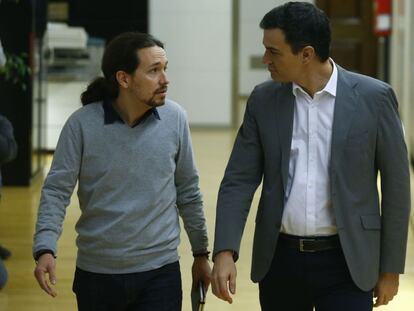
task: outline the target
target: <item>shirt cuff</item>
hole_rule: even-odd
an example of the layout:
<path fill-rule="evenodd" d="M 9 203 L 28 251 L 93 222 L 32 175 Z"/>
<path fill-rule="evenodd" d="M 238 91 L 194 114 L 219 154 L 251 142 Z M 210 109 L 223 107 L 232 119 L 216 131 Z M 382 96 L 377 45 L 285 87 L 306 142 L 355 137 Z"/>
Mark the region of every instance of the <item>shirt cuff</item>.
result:
<path fill-rule="evenodd" d="M 55 259 L 56 257 L 53 251 L 49 249 L 43 249 L 38 251 L 34 254 L 34 257 L 35 261 L 39 261 L 38 260 L 42 255 L 47 254 L 51 254 Z"/>

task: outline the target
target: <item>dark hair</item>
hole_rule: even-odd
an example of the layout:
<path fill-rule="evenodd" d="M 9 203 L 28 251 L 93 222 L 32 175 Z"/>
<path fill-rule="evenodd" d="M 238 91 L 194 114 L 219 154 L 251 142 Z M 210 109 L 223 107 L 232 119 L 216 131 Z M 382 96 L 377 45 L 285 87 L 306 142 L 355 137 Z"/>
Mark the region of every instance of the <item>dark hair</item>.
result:
<path fill-rule="evenodd" d="M 119 85 L 116 76 L 116 72 L 122 70 L 131 75 L 138 67 L 140 62 L 137 51 L 144 48 L 157 46 L 163 48 L 164 47 L 163 43 L 149 34 L 136 32 L 127 32 L 119 35 L 109 42 L 105 49 L 102 60 L 101 67 L 104 77 L 97 77 L 88 85 L 86 90 L 81 95 L 81 101 L 83 105 L 85 105 L 106 99 L 114 99 L 118 97 L 119 91 Z"/>
<path fill-rule="evenodd" d="M 288 2 L 271 10 L 265 15 L 260 23 L 261 29 L 273 29 L 277 28 L 283 31 L 286 41 L 291 47 L 293 53 L 296 54 L 307 45 L 312 46 L 321 61 L 326 61 L 329 57 L 330 52 L 331 34 L 330 23 L 328 18 L 324 12 L 310 3 L 304 2 Z"/>

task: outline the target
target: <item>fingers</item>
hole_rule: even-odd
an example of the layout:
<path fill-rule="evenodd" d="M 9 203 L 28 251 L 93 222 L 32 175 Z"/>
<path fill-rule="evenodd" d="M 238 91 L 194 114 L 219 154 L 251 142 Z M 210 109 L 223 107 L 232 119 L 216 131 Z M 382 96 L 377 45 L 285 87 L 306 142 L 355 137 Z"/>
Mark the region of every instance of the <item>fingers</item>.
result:
<path fill-rule="evenodd" d="M 230 273 L 229 287 L 230 291 L 233 295 L 236 294 L 236 275 L 232 273 L 231 275 Z"/>
<path fill-rule="evenodd" d="M 56 279 L 55 268 L 53 267 L 48 271 L 49 275 L 49 280 L 52 285 L 55 285 L 56 283 Z"/>
<path fill-rule="evenodd" d="M 377 297 L 373 306 L 374 307 L 378 307 L 382 305 L 383 303 L 383 297 L 381 296 L 382 297 Z"/>
<path fill-rule="evenodd" d="M 394 297 L 389 297 L 385 295 L 382 295 L 378 296 L 375 302 L 374 307 L 378 307 L 382 305 L 386 305 L 391 301 L 392 301 Z"/>
<path fill-rule="evenodd" d="M 192 271 L 192 278 L 193 280 L 192 285 L 193 289 L 197 288 L 200 281 L 202 282 L 206 291 L 207 291 L 211 281 L 211 268 L 209 263 L 207 259 L 205 258 L 196 258 L 193 264 Z"/>
<path fill-rule="evenodd" d="M 213 294 L 215 295 L 219 298 L 230 303 L 231 305 L 232 301 L 232 298 L 228 290 L 227 281 L 228 279 L 229 278 L 221 276 L 223 277 L 217 277 L 213 282 Z"/>
<path fill-rule="evenodd" d="M 387 305 L 389 300 L 383 295 L 379 295 L 381 296 L 378 296 L 375 302 L 374 307 L 378 307 L 382 305 Z"/>
<path fill-rule="evenodd" d="M 211 282 L 213 294 L 219 298 L 230 303 L 230 305 L 233 301 L 231 296 L 230 293 L 235 294 L 236 286 L 236 274 L 234 273 L 229 273 L 231 274 L 224 273 L 219 275 L 213 273 L 213 277 Z M 230 292 L 229 291 L 230 288 Z"/>
<path fill-rule="evenodd" d="M 55 285 L 56 283 L 56 277 L 54 259 L 50 260 L 50 258 L 44 257 L 46 258 L 41 258 L 37 264 L 37 265 L 34 272 L 35 277 L 40 287 L 48 294 L 53 297 L 56 297 L 57 295 L 56 291 L 50 286 L 50 284 Z M 47 273 L 49 277 L 49 283 L 46 276 L 46 275 Z"/>
<path fill-rule="evenodd" d="M 48 294 L 53 297 L 56 297 L 57 294 L 56 293 L 49 285 L 46 279 L 46 275 L 47 271 L 46 270 L 39 267 L 38 266 L 35 270 L 35 277 L 40 287 Z"/>
<path fill-rule="evenodd" d="M 208 289 L 211 283 L 211 278 L 209 274 L 206 278 L 204 278 L 203 282 L 205 290 L 208 291 Z"/>
<path fill-rule="evenodd" d="M 230 292 L 235 295 L 236 285 L 236 278 L 237 272 L 235 264 L 233 258 L 233 251 L 224 251 L 219 253 L 215 257 L 215 263 L 213 268 L 212 277 L 212 290 L 214 295 L 221 299 L 231 303 L 233 302 Z"/>
<path fill-rule="evenodd" d="M 398 293 L 399 279 L 399 274 L 391 273 L 380 273 L 379 279 L 374 290 L 374 297 L 377 297 L 375 302 L 374 307 L 378 307 L 382 305 L 387 305 L 394 297 Z"/>

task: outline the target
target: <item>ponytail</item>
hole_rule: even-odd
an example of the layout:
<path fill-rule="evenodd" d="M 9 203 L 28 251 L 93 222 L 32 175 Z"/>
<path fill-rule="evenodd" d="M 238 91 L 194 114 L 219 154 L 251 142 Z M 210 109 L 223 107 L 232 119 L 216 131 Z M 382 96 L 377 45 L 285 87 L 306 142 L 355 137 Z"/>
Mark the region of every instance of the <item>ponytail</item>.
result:
<path fill-rule="evenodd" d="M 110 98 L 112 99 L 118 97 L 118 86 L 116 82 L 115 87 L 111 86 L 104 77 L 98 77 L 90 83 L 85 91 L 81 95 L 81 101 L 83 106 L 87 105 L 91 103 L 101 101 L 106 98 Z"/>

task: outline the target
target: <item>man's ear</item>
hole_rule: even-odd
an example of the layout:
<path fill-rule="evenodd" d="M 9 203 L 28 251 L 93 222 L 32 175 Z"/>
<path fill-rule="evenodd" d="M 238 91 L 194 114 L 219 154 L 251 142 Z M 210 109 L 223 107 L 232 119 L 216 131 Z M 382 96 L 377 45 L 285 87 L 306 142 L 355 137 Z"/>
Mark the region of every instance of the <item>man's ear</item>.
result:
<path fill-rule="evenodd" d="M 121 71 L 117 71 L 115 77 L 116 75 L 116 79 L 121 88 L 125 88 L 124 89 L 128 88 L 130 80 L 129 81 L 129 76 L 126 72 L 119 70 Z"/>
<path fill-rule="evenodd" d="M 315 55 L 316 55 L 315 52 L 314 48 L 311 46 L 306 46 L 302 49 L 301 53 L 302 55 L 302 60 L 303 64 L 307 64 L 314 59 Z"/>

